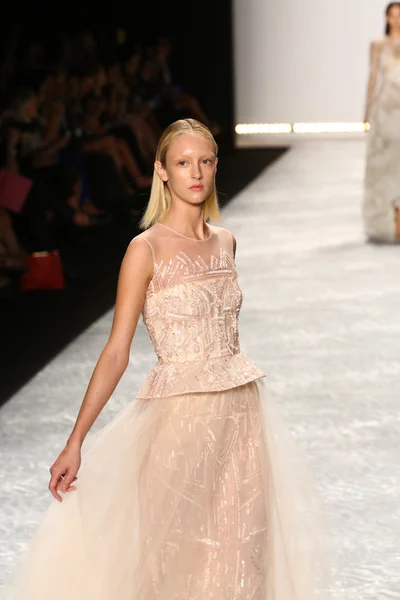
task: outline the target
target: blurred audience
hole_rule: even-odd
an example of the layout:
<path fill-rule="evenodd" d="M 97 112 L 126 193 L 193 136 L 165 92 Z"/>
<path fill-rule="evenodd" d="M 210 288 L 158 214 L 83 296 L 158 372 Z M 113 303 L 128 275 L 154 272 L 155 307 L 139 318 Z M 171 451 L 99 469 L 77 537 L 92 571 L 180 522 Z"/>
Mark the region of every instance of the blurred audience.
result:
<path fill-rule="evenodd" d="M 147 202 L 157 141 L 161 131 L 171 122 L 179 118 L 193 117 L 207 124 L 216 135 L 219 131 L 218 125 L 210 120 L 195 97 L 186 92 L 183 86 L 174 84 L 168 64 L 172 49 L 169 38 L 161 37 L 155 47 L 145 49 L 138 45 L 131 47 L 115 47 L 101 53 L 92 34 L 87 32 L 69 38 L 62 34 L 50 48 L 36 42 L 11 45 L 0 69 L 0 172 L 3 176 L 0 180 L 0 280 L 25 271 L 25 256 L 30 253 L 58 250 L 73 243 L 78 243 L 82 232 L 115 219 L 122 219 L 137 223 Z"/>

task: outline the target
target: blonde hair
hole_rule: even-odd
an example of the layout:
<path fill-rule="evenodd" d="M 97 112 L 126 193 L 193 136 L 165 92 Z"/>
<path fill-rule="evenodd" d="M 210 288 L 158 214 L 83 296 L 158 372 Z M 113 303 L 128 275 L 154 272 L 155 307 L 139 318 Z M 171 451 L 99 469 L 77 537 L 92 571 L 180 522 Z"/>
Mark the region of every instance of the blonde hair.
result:
<path fill-rule="evenodd" d="M 176 121 L 167 127 L 161 136 L 158 144 L 155 161 L 159 161 L 165 168 L 166 162 L 166 156 L 171 143 L 180 135 L 190 133 L 197 133 L 202 135 L 211 141 L 214 147 L 216 156 L 218 151 L 218 146 L 211 132 L 205 125 L 194 119 L 184 119 Z M 171 195 L 167 183 L 163 182 L 158 173 L 154 169 L 150 198 L 145 212 L 140 222 L 141 229 L 147 229 L 161 219 L 169 210 L 171 203 Z M 220 214 L 216 189 L 215 184 L 211 193 L 205 201 L 205 205 L 204 218 L 218 221 L 220 218 Z"/>

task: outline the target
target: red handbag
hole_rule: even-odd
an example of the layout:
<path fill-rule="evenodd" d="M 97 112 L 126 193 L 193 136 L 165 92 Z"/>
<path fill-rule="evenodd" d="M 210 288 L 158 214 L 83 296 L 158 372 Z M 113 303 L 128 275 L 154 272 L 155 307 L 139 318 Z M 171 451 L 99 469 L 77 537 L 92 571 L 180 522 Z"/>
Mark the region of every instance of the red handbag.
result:
<path fill-rule="evenodd" d="M 19 283 L 19 287 L 20 291 L 25 292 L 35 290 L 65 289 L 65 281 L 60 256 L 57 250 L 53 251 L 46 251 L 33 253 L 27 257 L 27 261 L 28 270 L 20 276 Z"/>

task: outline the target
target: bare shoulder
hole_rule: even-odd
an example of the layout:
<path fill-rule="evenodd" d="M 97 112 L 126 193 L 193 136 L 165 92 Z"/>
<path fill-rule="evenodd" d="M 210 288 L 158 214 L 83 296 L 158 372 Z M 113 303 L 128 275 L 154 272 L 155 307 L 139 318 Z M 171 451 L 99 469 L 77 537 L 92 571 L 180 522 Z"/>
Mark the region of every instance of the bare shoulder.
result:
<path fill-rule="evenodd" d="M 229 237 L 233 237 L 233 235 L 231 231 L 221 226 L 214 225 L 208 224 L 208 226 L 212 231 L 214 233 L 220 236 Z"/>
<path fill-rule="evenodd" d="M 127 249 L 127 253 L 129 252 L 130 255 L 134 254 L 143 255 L 151 253 L 151 238 L 148 234 L 148 231 L 144 231 L 133 238 L 129 244 Z"/>
<path fill-rule="evenodd" d="M 372 50 L 376 51 L 377 52 L 381 51 L 387 40 L 387 38 L 383 36 L 380 37 L 373 40 L 372 41 L 370 45 Z"/>
<path fill-rule="evenodd" d="M 127 248 L 122 264 L 124 268 L 130 271 L 140 272 L 146 279 L 151 278 L 154 266 L 153 261 L 153 249 L 146 230 L 132 239 Z"/>
<path fill-rule="evenodd" d="M 136 244 L 149 247 L 154 255 L 154 249 L 157 242 L 160 237 L 160 229 L 155 224 L 150 227 L 139 234 L 130 242 L 134 245 Z"/>
<path fill-rule="evenodd" d="M 233 246 L 233 253 L 235 257 L 236 249 L 236 245 L 237 245 L 235 237 L 231 231 L 223 227 L 214 225 L 209 225 L 209 226 L 213 232 L 220 236 L 220 238 L 225 239 L 228 244 L 231 243 Z"/>

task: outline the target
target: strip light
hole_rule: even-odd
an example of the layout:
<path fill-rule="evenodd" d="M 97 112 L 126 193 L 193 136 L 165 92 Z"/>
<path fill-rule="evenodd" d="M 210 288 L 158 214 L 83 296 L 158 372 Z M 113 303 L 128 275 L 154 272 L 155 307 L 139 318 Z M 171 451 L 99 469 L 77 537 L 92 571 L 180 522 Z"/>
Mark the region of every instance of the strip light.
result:
<path fill-rule="evenodd" d="M 236 133 L 241 135 L 245 134 L 249 135 L 258 134 L 284 134 L 295 133 L 299 134 L 310 133 L 360 133 L 370 129 L 370 123 L 356 122 L 354 123 L 296 123 L 292 124 L 288 123 L 260 123 L 240 124 L 236 125 L 235 129 Z"/>
<path fill-rule="evenodd" d="M 361 122 L 355 123 L 295 123 L 293 126 L 293 132 L 296 133 L 350 133 L 365 132 L 365 123 Z"/>
<path fill-rule="evenodd" d="M 292 128 L 291 124 L 279 123 L 254 123 L 250 124 L 240 124 L 236 125 L 235 129 L 236 133 L 241 134 L 258 134 L 269 133 L 267 134 L 292 133 Z"/>

